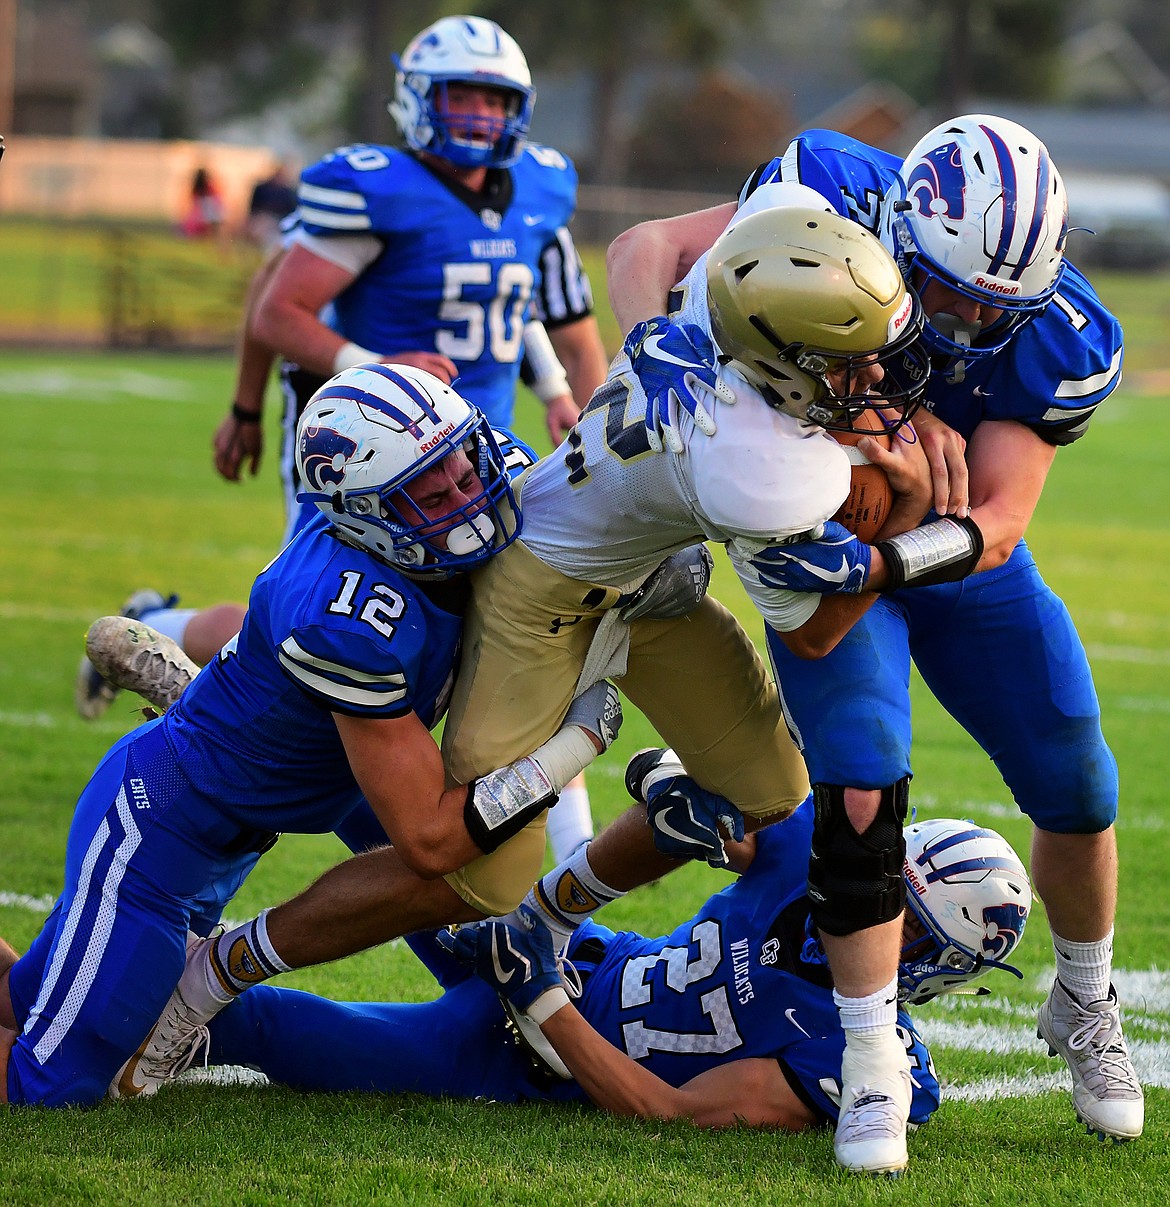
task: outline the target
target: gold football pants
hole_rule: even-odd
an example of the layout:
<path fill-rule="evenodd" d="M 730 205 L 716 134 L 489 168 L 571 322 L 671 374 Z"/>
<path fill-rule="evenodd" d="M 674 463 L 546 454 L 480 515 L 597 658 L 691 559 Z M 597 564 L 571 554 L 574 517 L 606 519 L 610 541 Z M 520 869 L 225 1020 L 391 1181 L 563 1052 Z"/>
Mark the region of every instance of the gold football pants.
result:
<path fill-rule="evenodd" d="M 461 668 L 446 721 L 442 750 L 449 779 L 464 784 L 530 753 L 556 731 L 566 715 L 599 619 L 620 599 L 620 590 L 568 578 L 538 559 L 518 541 L 472 575 L 473 596 L 466 613 Z M 623 695 L 638 707 L 700 785 L 731 800 L 746 816 L 773 817 L 790 813 L 810 792 L 806 769 L 785 727 L 772 677 L 741 625 L 725 607 L 709 596 L 689 615 L 671 620 L 635 620 L 631 626 L 627 673 L 616 682 Z M 544 856 L 544 815 L 499 848 L 446 878 L 465 901 L 489 914 L 505 913 L 516 906 L 539 875 Z"/>

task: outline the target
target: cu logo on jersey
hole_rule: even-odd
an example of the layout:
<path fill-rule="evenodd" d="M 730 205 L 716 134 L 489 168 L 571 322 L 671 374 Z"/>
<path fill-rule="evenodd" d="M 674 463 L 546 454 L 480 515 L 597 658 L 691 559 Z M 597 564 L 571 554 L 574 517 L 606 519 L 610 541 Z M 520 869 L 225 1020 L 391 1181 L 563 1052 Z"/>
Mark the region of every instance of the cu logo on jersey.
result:
<path fill-rule="evenodd" d="M 984 933 L 982 947 L 985 954 L 996 960 L 1004 959 L 1020 940 L 1026 919 L 1026 912 L 1017 904 L 1005 903 L 997 906 L 987 907 L 983 909 Z"/>
<path fill-rule="evenodd" d="M 962 164 L 960 147 L 955 143 L 948 143 L 931 151 L 915 168 L 906 182 L 907 196 L 913 200 L 919 213 L 928 218 L 941 215 L 954 220 L 961 219 L 964 212 L 965 175 Z"/>
<path fill-rule="evenodd" d="M 307 427 L 301 435 L 301 460 L 307 483 L 315 492 L 327 492 L 330 488 L 340 486 L 344 479 L 346 465 L 359 448 L 356 442 L 332 429 L 323 427 Z"/>

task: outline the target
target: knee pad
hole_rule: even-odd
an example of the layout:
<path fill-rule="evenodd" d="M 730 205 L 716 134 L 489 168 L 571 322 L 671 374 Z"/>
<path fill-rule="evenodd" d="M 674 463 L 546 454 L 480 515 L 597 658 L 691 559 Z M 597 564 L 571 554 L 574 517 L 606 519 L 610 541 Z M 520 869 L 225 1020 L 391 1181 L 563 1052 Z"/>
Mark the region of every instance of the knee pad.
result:
<path fill-rule="evenodd" d="M 905 902 L 903 871 L 905 844 L 902 829 L 907 814 L 909 777 L 905 777 L 882 790 L 877 816 L 862 836 L 854 830 L 844 807 L 844 786 L 820 783 L 813 785 L 815 811 L 808 884 L 813 922 L 822 933 L 842 937 L 892 920 L 901 915 Z"/>

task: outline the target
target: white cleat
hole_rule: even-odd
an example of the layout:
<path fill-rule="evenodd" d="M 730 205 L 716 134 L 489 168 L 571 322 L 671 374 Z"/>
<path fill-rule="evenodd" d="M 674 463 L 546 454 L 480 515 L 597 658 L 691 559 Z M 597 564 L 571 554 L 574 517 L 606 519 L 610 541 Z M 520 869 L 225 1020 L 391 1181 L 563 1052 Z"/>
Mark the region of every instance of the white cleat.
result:
<path fill-rule="evenodd" d="M 1124 1142 L 1141 1136 L 1144 1124 L 1144 1095 L 1124 1042 L 1117 993 L 1111 985 L 1108 998 L 1082 1005 L 1057 980 L 1039 1012 L 1037 1035 L 1048 1044 L 1049 1055 L 1063 1057 L 1072 1074 L 1074 1107 L 1078 1119 L 1098 1138 Z"/>
<path fill-rule="evenodd" d="M 202 1057 L 205 1065 L 210 1039 L 207 1024 L 210 1018 L 199 1015 L 187 1003 L 176 986 L 160 1018 L 133 1056 L 121 1067 L 108 1088 L 108 1097 L 118 1099 L 153 1096 L 164 1085 L 188 1070 Z M 187 945 L 187 965 L 214 939 L 206 939 L 190 934 Z"/>
<path fill-rule="evenodd" d="M 87 659 L 109 690 L 129 689 L 140 695 L 159 711 L 165 711 L 178 699 L 200 669 L 173 640 L 139 621 L 122 616 L 106 616 L 91 624 L 86 637 Z"/>
<path fill-rule="evenodd" d="M 838 1164 L 849 1171 L 897 1177 L 906 1169 L 908 1162 L 907 1133 L 912 1094 L 912 1085 L 905 1051 L 899 1043 L 900 1062 L 883 1070 L 856 1068 L 862 1062 L 851 1059 L 850 1048 L 846 1048 L 843 1060 L 841 1105 L 834 1140 L 834 1152 Z"/>

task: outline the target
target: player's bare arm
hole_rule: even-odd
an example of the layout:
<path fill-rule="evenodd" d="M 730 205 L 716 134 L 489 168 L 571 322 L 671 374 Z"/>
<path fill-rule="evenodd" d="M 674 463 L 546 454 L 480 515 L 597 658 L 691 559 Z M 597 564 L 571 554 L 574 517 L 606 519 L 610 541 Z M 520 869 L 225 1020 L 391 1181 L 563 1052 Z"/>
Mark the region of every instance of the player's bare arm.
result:
<path fill-rule="evenodd" d="M 322 308 L 339 295 L 354 279 L 354 273 L 298 245 L 293 245 L 278 265 L 260 298 L 250 326 L 257 340 L 311 372 L 326 376 L 332 375 L 335 356 L 346 341 L 322 322 L 318 316 Z"/>
<path fill-rule="evenodd" d="M 397 718 L 362 718 L 333 714 L 356 780 L 408 869 L 425 879 L 450 874 L 483 853 L 472 840 L 464 822 L 465 786 L 446 787 L 440 751 L 419 717 L 413 712 Z"/>
<path fill-rule="evenodd" d="M 985 420 L 973 432 L 967 446 L 967 460 L 971 484 L 971 515 L 983 533 L 984 549 L 976 570 L 991 569 L 1003 564 L 1026 531 L 1042 491 L 1057 450 L 1029 428 L 1018 422 Z"/>
<path fill-rule="evenodd" d="M 281 262 L 260 298 L 250 329 L 258 340 L 311 372 L 328 377 L 347 366 L 337 364 L 338 355 L 349 342 L 319 320 L 319 312 L 355 279 L 354 272 L 318 255 L 301 245 L 294 245 Z M 449 358 L 428 349 L 396 354 L 392 357 L 373 354 L 369 359 L 388 360 L 422 369 L 450 385 L 457 372 Z"/>
<path fill-rule="evenodd" d="M 263 262 L 249 282 L 245 303 L 245 310 L 238 340 L 236 381 L 230 410 L 212 437 L 216 471 L 227 481 L 239 481 L 241 467 L 246 460 L 251 476 L 257 475 L 263 449 L 262 417 L 266 390 L 275 356 L 271 348 L 257 340 L 250 328 L 259 300 L 278 265 L 287 253 L 282 247 Z"/>
<path fill-rule="evenodd" d="M 547 333 L 558 358 L 564 367 L 572 397 L 570 401 L 574 404 L 578 413 L 587 404 L 593 393 L 604 380 L 608 370 L 608 362 L 595 317 L 590 316 L 552 328 Z M 552 405 L 549 409 L 549 426 L 552 427 Z M 565 428 L 560 437 L 552 437 L 558 442 L 569 429 Z"/>
<path fill-rule="evenodd" d="M 817 1122 L 813 1114 L 793 1092 L 776 1061 L 756 1058 L 738 1060 L 705 1072 L 682 1087 L 674 1088 L 609 1044 L 570 1004 L 557 1011 L 542 1024 L 542 1030 L 593 1102 L 613 1114 L 652 1119 L 686 1119 L 701 1127 L 712 1128 L 740 1125 L 801 1131 Z"/>
<path fill-rule="evenodd" d="M 682 279 L 702 254 L 708 250 L 725 228 L 737 209 L 734 202 L 684 215 L 640 224 L 619 235 L 609 247 L 606 260 L 610 304 L 621 330 L 626 332 L 636 323 L 664 313 L 669 290 Z"/>

